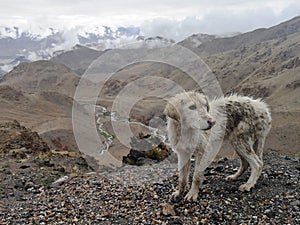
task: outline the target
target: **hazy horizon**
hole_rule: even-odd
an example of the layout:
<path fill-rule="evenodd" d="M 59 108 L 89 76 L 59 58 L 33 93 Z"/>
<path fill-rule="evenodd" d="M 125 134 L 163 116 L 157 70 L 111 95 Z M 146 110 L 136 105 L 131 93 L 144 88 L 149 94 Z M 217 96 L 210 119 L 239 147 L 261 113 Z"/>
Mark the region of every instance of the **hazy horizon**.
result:
<path fill-rule="evenodd" d="M 241 0 L 231 1 L 217 0 L 213 2 L 205 0 L 189 0 L 185 1 L 173 0 L 162 1 L 154 0 L 150 2 L 134 0 L 130 0 L 125 2 L 120 0 L 112 0 L 107 2 L 92 0 L 87 1 L 79 0 L 72 1 L 68 0 L 63 2 L 56 0 L 53 1 L 45 0 L 41 2 L 36 0 L 28 0 L 25 5 L 22 1 L 12 0 L 4 0 L 0 2 L 0 27 L 16 27 L 38 33 L 45 29 L 50 27 L 63 30 L 76 29 L 84 27 L 89 28 L 105 26 L 115 27 L 128 26 L 140 27 L 141 35 L 150 36 L 161 36 L 178 41 L 194 33 L 204 33 L 221 35 L 239 32 L 245 32 L 264 27 L 269 27 L 290 19 L 296 16 L 300 15 L 300 2 L 296 0 L 273 0 L 259 1 L 261 0 L 247 1 Z"/>

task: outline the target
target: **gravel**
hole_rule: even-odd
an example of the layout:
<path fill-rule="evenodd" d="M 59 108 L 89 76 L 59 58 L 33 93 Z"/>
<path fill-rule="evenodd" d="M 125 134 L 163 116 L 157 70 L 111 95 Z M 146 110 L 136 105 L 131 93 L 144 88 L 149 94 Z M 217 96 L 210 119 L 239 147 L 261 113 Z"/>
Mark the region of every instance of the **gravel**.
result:
<path fill-rule="evenodd" d="M 46 189 L 37 189 L 32 181 L 25 185 L 27 189 L 22 198 L 12 201 L 9 195 L 2 196 L 0 207 L 0 224 L 232 224 L 300 224 L 300 188 L 299 184 L 300 178 L 300 163 L 298 159 L 274 153 L 266 153 L 265 158 L 265 166 L 263 173 L 254 189 L 247 193 L 238 192 L 239 185 L 246 181 L 249 175 L 249 171 L 238 181 L 229 183 L 224 180 L 226 176 L 236 171 L 238 161 L 222 159 L 212 164 L 206 171 L 206 179 L 199 191 L 198 202 L 187 202 L 183 200 L 171 200 L 171 194 L 177 184 L 176 168 L 173 164 L 165 163 L 141 166 L 125 166 L 116 171 L 107 171 L 100 174 L 94 172 L 71 177 L 59 186 Z M 32 187 L 39 192 L 29 192 Z M 19 179 L 23 175 L 19 174 Z"/>

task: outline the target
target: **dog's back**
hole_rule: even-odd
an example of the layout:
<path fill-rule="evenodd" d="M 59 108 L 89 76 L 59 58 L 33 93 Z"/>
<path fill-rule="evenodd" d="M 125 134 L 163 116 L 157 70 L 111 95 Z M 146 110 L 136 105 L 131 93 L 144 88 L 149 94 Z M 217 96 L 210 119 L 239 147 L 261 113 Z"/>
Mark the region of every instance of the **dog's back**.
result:
<path fill-rule="evenodd" d="M 216 110 L 221 111 L 226 115 L 226 135 L 229 135 L 233 132 L 246 134 L 251 136 L 254 135 L 261 135 L 264 131 L 268 132 L 271 127 L 271 114 L 268 105 L 259 99 L 254 99 L 244 96 L 232 95 L 220 100 L 219 99 L 211 102 L 211 106 L 212 110 Z M 223 109 L 225 104 L 225 110 Z"/>

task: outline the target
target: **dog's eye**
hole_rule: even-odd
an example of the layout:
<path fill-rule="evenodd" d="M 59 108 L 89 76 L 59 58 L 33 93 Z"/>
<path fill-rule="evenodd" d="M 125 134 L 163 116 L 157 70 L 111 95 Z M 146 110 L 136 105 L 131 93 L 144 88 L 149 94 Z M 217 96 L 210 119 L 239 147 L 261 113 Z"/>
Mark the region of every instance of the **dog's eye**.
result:
<path fill-rule="evenodd" d="M 188 107 L 190 110 L 195 110 L 196 109 L 196 105 L 194 104 Z"/>
<path fill-rule="evenodd" d="M 210 107 L 208 103 L 206 106 L 207 108 L 207 112 L 211 111 L 210 110 Z"/>

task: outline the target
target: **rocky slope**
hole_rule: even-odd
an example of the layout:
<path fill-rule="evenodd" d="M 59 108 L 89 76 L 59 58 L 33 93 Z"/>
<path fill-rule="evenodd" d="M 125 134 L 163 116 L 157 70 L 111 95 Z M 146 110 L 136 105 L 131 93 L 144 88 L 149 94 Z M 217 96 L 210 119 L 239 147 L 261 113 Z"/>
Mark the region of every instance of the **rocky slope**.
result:
<path fill-rule="evenodd" d="M 70 68 L 76 73 L 80 75 L 82 75 L 92 62 L 98 58 L 102 53 L 103 55 L 103 51 L 99 51 L 88 48 L 83 46 L 77 45 L 73 48 L 73 49 L 62 53 L 55 56 L 51 58 L 51 61 L 60 63 L 65 65 Z"/>
<path fill-rule="evenodd" d="M 26 93 L 36 93 L 46 91 L 58 92 L 58 93 L 73 97 L 76 87 L 80 79 L 80 77 L 76 74 L 69 68 L 62 64 L 44 60 L 41 60 L 30 63 L 22 63 L 16 67 L 10 72 L 3 76 L 0 81 L 0 85 L 7 85 L 18 90 L 20 90 Z"/>
<path fill-rule="evenodd" d="M 242 193 L 238 191 L 238 186 L 246 180 L 250 173 L 246 173 L 239 181 L 231 183 L 225 181 L 225 176 L 236 171 L 237 161 L 222 159 L 210 166 L 206 172 L 206 180 L 200 190 L 198 202 L 188 202 L 181 200 L 171 200 L 171 194 L 177 183 L 177 178 L 174 174 L 177 166 L 171 167 L 169 163 L 151 166 L 146 168 L 127 166 L 118 171 L 99 174 L 91 173 L 72 177 L 60 186 L 46 188 L 29 177 L 34 177 L 37 172 L 32 169 L 30 173 L 26 172 L 25 166 L 19 163 L 19 168 L 23 168 L 21 172 L 12 171 L 11 168 L 2 169 L 1 174 L 4 180 L 14 178 L 17 184 L 6 192 L 2 193 L 2 209 L 0 213 L 0 220 L 2 224 L 126 224 L 269 224 L 288 224 L 295 225 L 300 223 L 300 200 L 299 196 L 300 188 L 300 160 L 273 153 L 269 153 L 265 155 L 265 168 L 255 188 L 248 193 Z M 22 193 L 15 198 L 16 193 Z"/>
<path fill-rule="evenodd" d="M 196 53 L 207 56 L 213 54 L 234 50 L 244 46 L 246 44 L 259 44 L 266 41 L 282 39 L 286 38 L 291 35 L 296 34 L 300 32 L 300 18 L 299 16 L 290 20 L 269 28 L 263 28 L 242 34 L 237 35 L 233 37 L 217 38 L 207 42 L 199 46 L 195 49 Z M 187 46 L 186 40 L 183 40 L 180 44 Z"/>
<path fill-rule="evenodd" d="M 36 194 L 40 193 L 51 186 L 53 182 L 62 176 L 70 176 L 85 172 L 90 170 L 84 159 L 82 158 L 80 154 L 67 152 L 62 149 L 59 151 L 51 151 L 50 148 L 44 140 L 35 132 L 23 126 L 21 126 L 19 122 L 15 121 L 12 122 L 0 123 L 0 199 L 0 208 L 5 207 L 16 202 L 29 199 Z M 3 201 L 7 202 L 3 205 Z"/>
<path fill-rule="evenodd" d="M 0 121 L 8 121 L 17 120 L 28 127 L 33 129 L 43 136 L 52 149 L 59 148 L 64 145 L 66 149 L 73 150 L 77 149 L 75 145 L 72 130 L 71 118 L 73 102 L 73 98 L 76 87 L 80 79 L 80 77 L 74 73 L 66 66 L 54 62 L 44 61 L 38 61 L 31 63 L 22 63 L 9 73 L 6 74 L 0 81 L 0 105 L 1 109 L 0 116 Z M 47 135 L 56 131 L 58 131 L 56 135 Z M 73 140 L 68 142 L 67 140 Z"/>
<path fill-rule="evenodd" d="M 171 194 L 177 184 L 177 164 L 168 158 L 160 163 L 149 162 L 142 166 L 136 166 L 124 165 L 117 170 L 103 170 L 97 173 L 92 171 L 80 154 L 63 151 L 51 151 L 45 142 L 36 133 L 14 121 L 7 123 L 0 123 L 0 224 L 147 224 L 300 224 L 300 200 L 299 196 L 300 188 L 300 159 L 274 153 L 267 153 L 264 157 L 265 166 L 262 175 L 254 189 L 247 193 L 242 193 L 237 189 L 241 183 L 245 182 L 249 175 L 249 171 L 238 181 L 229 183 L 224 180 L 226 176 L 235 172 L 239 161 L 222 158 L 214 162 L 205 172 L 206 179 L 199 191 L 199 198 L 197 202 L 188 202 L 171 198 Z"/>

